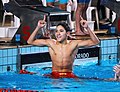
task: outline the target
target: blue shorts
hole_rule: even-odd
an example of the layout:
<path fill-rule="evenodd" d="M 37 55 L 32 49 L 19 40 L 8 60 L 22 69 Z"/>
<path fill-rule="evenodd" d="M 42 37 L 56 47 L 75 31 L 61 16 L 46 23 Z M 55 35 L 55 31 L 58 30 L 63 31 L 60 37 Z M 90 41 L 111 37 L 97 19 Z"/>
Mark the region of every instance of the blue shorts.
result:
<path fill-rule="evenodd" d="M 59 0 L 59 4 L 66 4 L 68 1 L 69 0 Z M 47 3 L 55 2 L 55 0 L 46 0 Z"/>
<path fill-rule="evenodd" d="M 91 1 L 89 0 L 77 0 L 77 3 L 79 3 L 87 4 Z"/>

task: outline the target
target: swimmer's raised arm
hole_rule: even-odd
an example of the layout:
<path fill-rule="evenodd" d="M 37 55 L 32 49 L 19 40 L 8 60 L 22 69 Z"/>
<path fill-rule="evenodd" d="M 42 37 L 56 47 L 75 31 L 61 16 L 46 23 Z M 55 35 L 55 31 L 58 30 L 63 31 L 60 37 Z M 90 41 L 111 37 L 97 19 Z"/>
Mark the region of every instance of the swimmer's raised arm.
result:
<path fill-rule="evenodd" d="M 45 15 L 43 20 L 39 20 L 38 23 L 38 24 L 33 32 L 30 36 L 27 41 L 28 44 L 40 46 L 49 46 L 48 40 L 51 40 L 49 39 L 35 39 L 35 37 L 37 34 L 39 29 L 44 27 L 46 23 L 45 20 L 46 16 Z"/>
<path fill-rule="evenodd" d="M 91 32 L 91 30 L 88 26 L 88 24 L 86 20 L 82 19 L 80 22 L 81 25 L 85 30 L 88 35 L 89 33 L 90 39 L 86 40 L 83 40 L 79 42 L 78 47 L 83 46 L 90 46 L 99 44 L 99 42 L 100 42 L 98 38 L 92 30 Z"/>

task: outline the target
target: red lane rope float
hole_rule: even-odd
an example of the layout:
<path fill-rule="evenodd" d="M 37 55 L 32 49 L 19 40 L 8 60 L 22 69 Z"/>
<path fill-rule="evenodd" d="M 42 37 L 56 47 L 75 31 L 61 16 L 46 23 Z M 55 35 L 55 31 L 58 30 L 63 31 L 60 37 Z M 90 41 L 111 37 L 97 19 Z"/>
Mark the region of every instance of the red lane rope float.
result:
<path fill-rule="evenodd" d="M 30 72 L 26 70 L 20 70 L 19 73 L 22 74 L 36 74 L 34 72 Z"/>
<path fill-rule="evenodd" d="M 28 90 L 22 90 L 10 89 L 6 89 L 2 88 L 1 87 L 0 92 L 38 92 L 40 91 Z"/>

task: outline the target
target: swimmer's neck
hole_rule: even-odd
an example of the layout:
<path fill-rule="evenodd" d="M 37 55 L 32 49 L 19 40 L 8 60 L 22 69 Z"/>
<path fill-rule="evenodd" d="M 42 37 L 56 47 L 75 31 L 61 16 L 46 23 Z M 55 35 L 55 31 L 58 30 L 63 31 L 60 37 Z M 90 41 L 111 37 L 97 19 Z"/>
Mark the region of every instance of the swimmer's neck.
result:
<path fill-rule="evenodd" d="M 68 40 L 64 40 L 66 41 L 63 41 L 59 42 L 61 41 L 56 41 L 56 44 L 66 45 L 67 44 L 71 41 Z"/>

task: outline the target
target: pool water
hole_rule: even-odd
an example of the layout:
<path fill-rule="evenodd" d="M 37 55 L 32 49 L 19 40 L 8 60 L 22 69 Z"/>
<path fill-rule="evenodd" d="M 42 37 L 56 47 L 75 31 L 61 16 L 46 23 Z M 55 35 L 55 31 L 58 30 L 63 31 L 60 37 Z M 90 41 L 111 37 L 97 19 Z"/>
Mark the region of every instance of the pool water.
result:
<path fill-rule="evenodd" d="M 6 89 L 11 88 L 9 89 L 26 90 L 37 90 L 41 92 L 79 92 L 77 91 L 84 92 L 120 92 L 120 82 L 111 81 L 107 81 L 92 79 L 87 78 L 90 77 L 96 77 L 101 79 L 106 78 L 112 78 L 114 77 L 113 66 L 99 66 L 94 64 L 94 65 L 85 66 L 75 65 L 73 68 L 74 73 L 78 76 L 80 77 L 84 77 L 84 79 L 75 79 L 69 78 L 53 79 L 44 77 L 43 74 L 50 73 L 51 71 L 51 67 L 28 67 L 27 70 L 38 73 L 36 74 L 31 75 L 29 74 L 18 74 L 14 72 L 8 72 L 0 74 L 0 88 L 4 88 Z"/>

